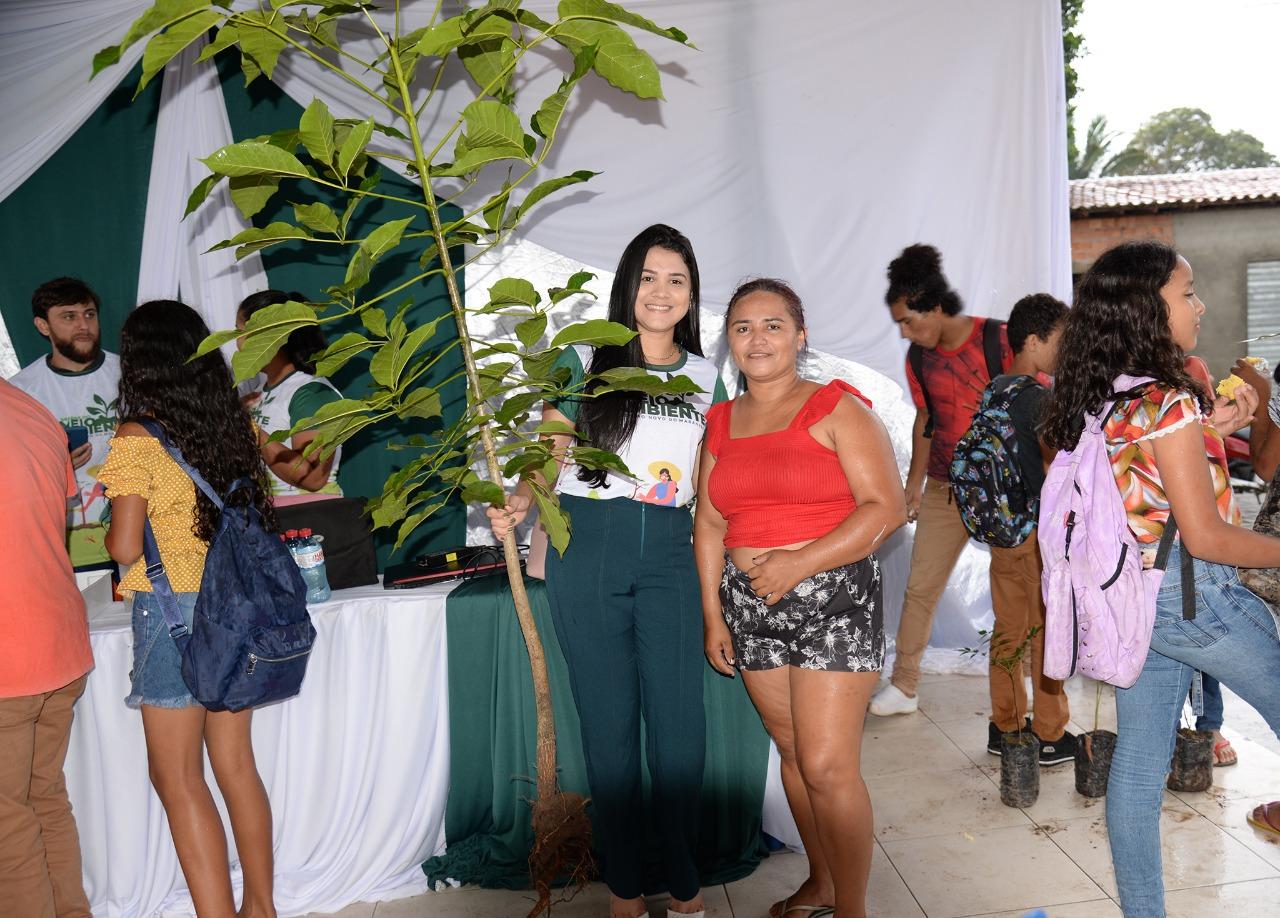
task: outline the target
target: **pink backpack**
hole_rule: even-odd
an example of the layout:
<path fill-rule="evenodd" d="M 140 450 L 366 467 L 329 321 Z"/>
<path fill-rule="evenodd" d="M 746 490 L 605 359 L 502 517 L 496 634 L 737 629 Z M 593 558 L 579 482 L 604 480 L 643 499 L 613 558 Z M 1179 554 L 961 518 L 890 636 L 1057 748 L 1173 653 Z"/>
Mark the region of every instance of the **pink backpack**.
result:
<path fill-rule="evenodd" d="M 1077 673 L 1121 687 L 1130 687 L 1140 675 L 1148 653 L 1153 627 L 1157 597 L 1177 523 L 1169 517 L 1153 568 L 1143 571 L 1140 547 L 1129 526 L 1126 511 L 1107 452 L 1103 425 L 1117 403 L 1108 403 L 1101 416 L 1089 416 L 1075 450 L 1059 452 L 1050 466 L 1041 494 L 1038 540 L 1043 562 L 1043 592 L 1046 608 L 1043 673 L 1052 679 L 1065 679 Z M 1152 379 L 1122 375 L 1114 381 L 1115 392 L 1133 390 Z"/>

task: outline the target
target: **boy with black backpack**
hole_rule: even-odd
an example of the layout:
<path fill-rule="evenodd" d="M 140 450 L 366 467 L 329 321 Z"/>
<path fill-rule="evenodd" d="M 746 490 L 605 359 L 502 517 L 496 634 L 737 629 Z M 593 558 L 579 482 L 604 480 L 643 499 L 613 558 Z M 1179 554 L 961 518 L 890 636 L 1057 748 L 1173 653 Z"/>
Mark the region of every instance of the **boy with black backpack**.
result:
<path fill-rule="evenodd" d="M 1063 682 L 1046 678 L 1042 673 L 1045 609 L 1042 594 L 1042 565 L 1036 535 L 1039 498 L 1045 479 L 1045 462 L 1037 429 L 1048 390 L 1036 380 L 1039 374 L 1051 375 L 1056 369 L 1058 343 L 1068 310 L 1064 303 L 1048 294 L 1031 294 L 1016 302 L 1006 326 L 1014 360 L 1008 372 L 992 380 L 971 426 L 957 445 L 950 473 L 961 515 L 972 537 L 991 546 L 991 595 L 995 615 L 993 656 L 1004 655 L 1017 648 L 1031 628 L 1039 628 L 1028 649 L 1034 708 L 1031 728 L 1039 740 L 1042 767 L 1073 761 L 1077 738 L 1065 730 L 1070 715 Z M 991 666 L 990 685 L 992 716 L 989 725 L 988 753 L 1001 755 L 1001 734 L 1016 731 L 1027 704 L 1021 664 L 1011 681 L 1003 671 Z"/>

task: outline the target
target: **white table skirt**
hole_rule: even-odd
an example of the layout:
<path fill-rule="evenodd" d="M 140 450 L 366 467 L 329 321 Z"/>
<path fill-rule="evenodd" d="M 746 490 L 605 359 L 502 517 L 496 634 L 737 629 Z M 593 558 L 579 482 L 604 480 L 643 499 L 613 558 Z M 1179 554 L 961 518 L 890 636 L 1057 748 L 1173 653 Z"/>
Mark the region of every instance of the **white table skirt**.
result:
<path fill-rule="evenodd" d="M 427 889 L 420 862 L 444 850 L 444 820 L 449 781 L 448 681 L 445 600 L 452 584 L 407 591 L 384 591 L 378 586 L 342 591 L 310 610 L 318 635 L 300 696 L 254 712 L 254 751 L 271 803 L 274 818 L 275 900 L 281 916 L 336 911 L 354 901 L 395 898 Z M 194 914 L 161 805 L 150 784 L 140 713 L 125 706 L 131 662 L 131 628 L 125 604 L 91 602 L 89 613 L 95 667 L 75 714 L 66 773 L 83 851 L 85 883 L 95 917 L 126 918 Z M 231 831 L 211 768 L 205 772 L 224 819 L 237 891 L 240 881 Z"/>

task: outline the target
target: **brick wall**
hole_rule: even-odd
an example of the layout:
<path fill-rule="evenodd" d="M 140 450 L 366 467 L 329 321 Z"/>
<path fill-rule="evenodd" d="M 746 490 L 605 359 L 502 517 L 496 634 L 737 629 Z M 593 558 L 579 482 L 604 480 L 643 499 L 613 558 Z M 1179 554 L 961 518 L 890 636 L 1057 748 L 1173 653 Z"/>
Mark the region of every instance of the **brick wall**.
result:
<path fill-rule="evenodd" d="M 1154 239 L 1174 245 L 1174 222 L 1173 213 L 1113 216 L 1089 216 L 1071 219 L 1072 273 L 1081 273 L 1106 250 L 1122 242 L 1134 240 Z"/>

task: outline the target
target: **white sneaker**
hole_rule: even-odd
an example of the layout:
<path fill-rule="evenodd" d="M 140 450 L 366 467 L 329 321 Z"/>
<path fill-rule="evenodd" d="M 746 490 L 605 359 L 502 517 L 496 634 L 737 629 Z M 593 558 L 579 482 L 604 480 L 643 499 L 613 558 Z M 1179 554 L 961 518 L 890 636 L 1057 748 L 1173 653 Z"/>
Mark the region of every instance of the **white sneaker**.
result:
<path fill-rule="evenodd" d="M 918 709 L 918 697 L 909 697 L 893 684 L 891 682 L 873 695 L 869 707 L 870 713 L 876 716 L 886 716 L 915 713 Z"/>

